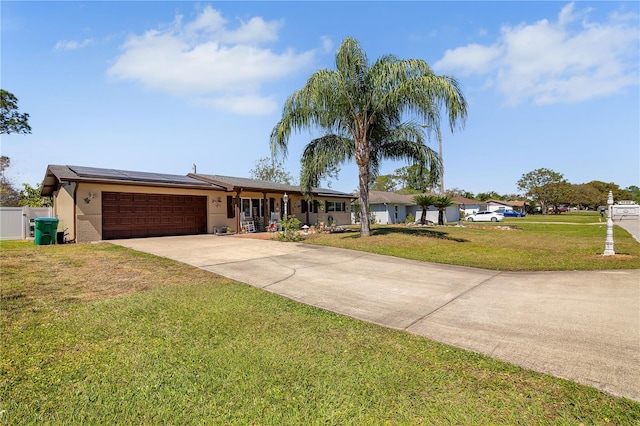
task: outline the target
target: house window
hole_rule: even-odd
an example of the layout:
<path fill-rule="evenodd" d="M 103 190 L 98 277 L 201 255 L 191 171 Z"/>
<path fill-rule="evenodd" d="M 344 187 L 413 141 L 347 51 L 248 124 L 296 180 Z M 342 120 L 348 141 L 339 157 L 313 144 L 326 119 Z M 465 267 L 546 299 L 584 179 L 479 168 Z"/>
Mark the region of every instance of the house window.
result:
<path fill-rule="evenodd" d="M 263 217 L 263 200 L 259 199 L 241 198 L 241 210 L 244 214 L 246 218 Z"/>
<path fill-rule="evenodd" d="M 309 213 L 318 213 L 318 201 L 314 201 L 308 202 L 307 201 L 303 199 L 301 203 L 301 212 L 306 214 L 308 210 Z"/>
<path fill-rule="evenodd" d="M 326 211 L 329 212 L 342 212 L 346 211 L 346 209 L 345 202 L 326 201 Z"/>

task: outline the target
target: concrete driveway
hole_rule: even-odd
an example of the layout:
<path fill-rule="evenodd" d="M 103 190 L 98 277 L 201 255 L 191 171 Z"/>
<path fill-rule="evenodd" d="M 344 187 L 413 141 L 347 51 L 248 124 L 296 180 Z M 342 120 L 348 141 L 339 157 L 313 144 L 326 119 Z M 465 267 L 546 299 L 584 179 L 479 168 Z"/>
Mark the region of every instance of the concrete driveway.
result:
<path fill-rule="evenodd" d="M 500 272 L 419 262 L 341 249 L 228 236 L 199 235 L 193 236 L 118 240 L 113 243 L 176 260 L 252 285 L 306 304 L 385 326 L 425 336 L 434 340 L 484 354 L 531 369 L 592 386 L 608 393 L 640 401 L 640 270 L 612 271 L 520 273 Z"/>
<path fill-rule="evenodd" d="M 614 224 L 620 226 L 632 235 L 636 240 L 640 242 L 640 217 L 636 216 L 628 216 L 626 217 L 615 217 Z M 615 240 L 614 242 L 614 250 L 615 248 Z"/>

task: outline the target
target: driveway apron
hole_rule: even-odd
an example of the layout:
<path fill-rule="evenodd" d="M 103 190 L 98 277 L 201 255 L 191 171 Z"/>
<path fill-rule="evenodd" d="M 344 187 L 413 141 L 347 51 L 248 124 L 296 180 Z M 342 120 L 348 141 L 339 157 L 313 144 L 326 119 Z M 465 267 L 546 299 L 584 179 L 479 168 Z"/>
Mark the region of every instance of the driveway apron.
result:
<path fill-rule="evenodd" d="M 118 240 L 112 243 L 186 263 L 303 303 L 370 322 L 424 336 L 434 340 L 484 354 L 531 369 L 592 386 L 611 394 L 640 401 L 640 270 L 569 272 L 510 273 L 421 262 L 342 249 L 229 236 L 196 235 L 189 236 Z"/>

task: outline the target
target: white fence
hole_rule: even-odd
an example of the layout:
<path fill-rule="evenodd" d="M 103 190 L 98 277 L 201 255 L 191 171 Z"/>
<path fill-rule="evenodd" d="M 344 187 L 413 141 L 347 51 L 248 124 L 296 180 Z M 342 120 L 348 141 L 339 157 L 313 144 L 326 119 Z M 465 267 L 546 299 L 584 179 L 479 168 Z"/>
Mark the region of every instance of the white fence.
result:
<path fill-rule="evenodd" d="M 0 240 L 22 240 L 32 237 L 31 222 L 37 217 L 46 217 L 52 215 L 52 208 L 48 207 L 39 208 L 23 207 L 0 207 Z"/>

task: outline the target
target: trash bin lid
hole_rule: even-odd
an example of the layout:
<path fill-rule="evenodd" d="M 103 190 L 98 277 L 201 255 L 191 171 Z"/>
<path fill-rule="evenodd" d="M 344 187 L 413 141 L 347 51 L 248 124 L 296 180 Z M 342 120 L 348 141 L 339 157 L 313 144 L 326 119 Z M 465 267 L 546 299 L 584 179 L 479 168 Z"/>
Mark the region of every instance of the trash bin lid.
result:
<path fill-rule="evenodd" d="M 36 217 L 35 219 L 34 217 L 34 222 L 50 222 L 48 223 L 58 222 L 59 220 L 58 218 L 54 217 Z"/>

